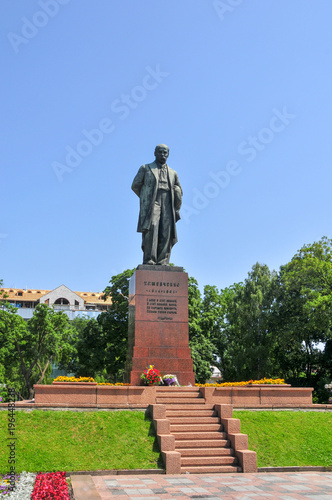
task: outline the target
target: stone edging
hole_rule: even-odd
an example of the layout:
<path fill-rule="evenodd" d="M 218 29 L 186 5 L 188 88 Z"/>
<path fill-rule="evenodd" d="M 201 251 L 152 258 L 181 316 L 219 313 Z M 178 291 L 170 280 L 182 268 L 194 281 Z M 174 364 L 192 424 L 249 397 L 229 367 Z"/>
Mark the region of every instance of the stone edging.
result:
<path fill-rule="evenodd" d="M 165 474 L 165 470 L 161 469 L 132 469 L 128 470 L 124 469 L 122 470 L 107 470 L 85 471 L 78 471 L 66 472 L 66 476 L 68 477 L 72 475 L 87 475 L 96 476 L 119 475 L 144 475 Z M 285 467 L 260 467 L 257 469 L 257 473 L 282 472 L 325 472 L 332 472 L 332 467 L 310 466 L 287 466 Z"/>
<path fill-rule="evenodd" d="M 261 467 L 257 469 L 258 473 L 279 472 L 307 472 L 311 471 L 322 472 L 331 472 L 332 470 L 332 466 L 330 467 L 314 466 L 286 466 L 284 467 Z"/>
<path fill-rule="evenodd" d="M 233 409 L 237 411 L 332 411 L 332 404 L 313 404 L 311 405 L 267 405 L 263 406 L 245 405 L 233 405 Z"/>
<path fill-rule="evenodd" d="M 125 469 L 121 470 L 107 470 L 85 471 L 78 471 L 66 472 L 66 477 L 73 475 L 87 475 L 96 476 L 119 475 L 148 475 L 165 474 L 165 470 L 163 469 Z"/>
<path fill-rule="evenodd" d="M 66 410 L 79 411 L 84 410 L 88 411 L 107 410 L 139 410 L 143 411 L 147 409 L 149 405 L 145 404 L 92 404 L 48 403 L 35 403 L 28 401 L 16 401 L 15 406 L 16 410 L 22 409 L 57 410 Z M 259 406 L 251 405 L 233 405 L 233 409 L 237 411 L 332 411 L 332 404 L 292 405 L 275 405 L 263 405 Z M 8 403 L 0 403 L 0 410 L 8 410 Z"/>

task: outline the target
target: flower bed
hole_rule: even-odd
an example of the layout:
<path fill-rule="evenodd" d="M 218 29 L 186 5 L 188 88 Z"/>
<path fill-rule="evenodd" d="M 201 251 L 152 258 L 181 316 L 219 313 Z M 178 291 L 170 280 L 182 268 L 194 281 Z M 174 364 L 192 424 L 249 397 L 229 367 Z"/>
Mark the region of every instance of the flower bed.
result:
<path fill-rule="evenodd" d="M 19 481 L 20 475 L 13 476 L 7 475 L 0 477 L 0 496 L 4 496 L 9 494 L 13 489 L 14 481 L 15 483 L 15 488 L 18 481 Z M 5 497 L 8 498 L 8 496 Z"/>
<path fill-rule="evenodd" d="M 0 497 L 10 500 L 49 500 L 53 499 L 58 500 L 70 500 L 65 472 L 47 473 L 31 473 L 23 472 L 12 477 L 8 475 L 0 477 Z M 14 490 L 13 488 L 13 484 L 15 484 Z"/>
<path fill-rule="evenodd" d="M 98 386 L 119 386 L 117 387 L 124 386 L 130 386 L 130 384 L 128 383 L 97 383 Z"/>
<path fill-rule="evenodd" d="M 91 382 L 95 383 L 95 380 L 91 377 L 76 377 L 58 376 L 53 382 L 59 382 L 78 383 L 84 383 Z"/>
<path fill-rule="evenodd" d="M 263 378 L 265 379 L 236 382 L 213 383 L 199 384 L 195 384 L 195 386 L 200 387 L 234 387 L 256 385 L 286 385 L 284 379 L 269 379 Z"/>
<path fill-rule="evenodd" d="M 82 383 L 80 384 L 87 383 L 95 383 L 96 385 L 95 379 L 92 377 L 74 377 L 60 376 L 55 379 L 54 379 L 53 383 L 57 384 L 60 383 Z M 128 386 L 131 384 L 125 383 L 107 383 L 101 382 L 103 383 L 97 383 L 97 385 L 118 386 Z"/>
<path fill-rule="evenodd" d="M 11 500 L 30 500 L 32 491 L 33 491 L 36 475 L 35 473 L 23 472 L 14 476 L 6 475 L 2 477 L 0 475 L 0 497 L 5 498 Z M 13 489 L 14 481 L 15 483 L 15 488 Z"/>
<path fill-rule="evenodd" d="M 35 486 L 33 492 L 31 496 L 31 500 L 47 500 L 51 499 L 60 500 L 70 500 L 68 490 L 68 486 L 66 480 L 66 472 L 57 472 L 55 473 L 39 473 L 36 478 Z"/>
<path fill-rule="evenodd" d="M 168 385 L 178 385 L 176 375 L 166 375 L 162 376 L 159 370 L 155 369 L 154 365 L 150 365 L 148 369 L 146 369 L 140 377 L 145 385 L 157 385 L 161 384 Z M 258 380 L 253 380 L 237 382 L 210 383 L 202 384 L 195 384 L 196 387 L 233 387 L 253 385 L 286 385 L 284 379 L 276 378 L 278 379 L 270 379 L 265 378 Z M 94 378 L 90 377 L 74 377 L 58 376 L 52 383 L 96 383 Z M 108 383 L 102 382 L 96 384 L 100 386 L 130 386 L 130 383 Z M 175 378 L 176 380 L 170 381 Z"/>

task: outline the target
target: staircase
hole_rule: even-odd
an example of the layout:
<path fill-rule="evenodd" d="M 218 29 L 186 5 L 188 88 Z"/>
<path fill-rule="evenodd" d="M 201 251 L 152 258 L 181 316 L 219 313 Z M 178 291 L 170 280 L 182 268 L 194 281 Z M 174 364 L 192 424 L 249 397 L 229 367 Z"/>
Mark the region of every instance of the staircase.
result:
<path fill-rule="evenodd" d="M 166 418 L 170 424 L 170 433 L 175 439 L 174 451 L 181 453 L 181 473 L 205 473 L 242 472 L 242 468 L 238 464 L 238 459 L 235 454 L 219 417 L 213 406 L 206 403 L 197 387 L 157 387 L 156 392 L 156 404 L 166 406 Z"/>

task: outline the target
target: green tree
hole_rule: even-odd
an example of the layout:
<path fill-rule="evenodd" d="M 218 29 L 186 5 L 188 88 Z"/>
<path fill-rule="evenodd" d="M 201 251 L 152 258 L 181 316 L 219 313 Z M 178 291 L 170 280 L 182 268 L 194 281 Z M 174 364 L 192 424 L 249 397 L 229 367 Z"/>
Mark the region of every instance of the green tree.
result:
<path fill-rule="evenodd" d="M 195 374 L 195 381 L 198 383 L 203 383 L 211 377 L 211 365 L 213 365 L 215 348 L 211 342 L 208 335 L 206 335 L 202 328 L 201 320 L 202 310 L 202 300 L 197 281 L 193 277 L 189 277 L 188 284 L 188 312 L 189 334 L 189 344 L 193 361 L 193 366 Z"/>
<path fill-rule="evenodd" d="M 204 295 L 202 303 L 201 326 L 204 335 L 208 336 L 213 347 L 214 364 L 219 368 L 223 376 L 232 364 L 232 361 L 229 355 L 229 349 L 228 326 L 227 313 L 230 306 L 233 302 L 235 295 L 240 288 L 242 284 L 235 284 L 230 287 L 219 290 L 214 286 L 208 285 L 204 287 Z"/>
<path fill-rule="evenodd" d="M 11 387 L 22 398 L 22 391 L 24 383 L 20 369 L 18 355 L 13 344 L 11 333 L 18 330 L 24 331 L 26 326 L 24 320 L 15 314 L 15 309 L 9 306 L 9 310 L 13 313 L 10 314 L 6 309 L 4 304 L 0 311 L 0 391 L 0 395 L 7 400 L 7 387 Z"/>
<path fill-rule="evenodd" d="M 196 336 L 202 333 L 201 324 L 202 299 L 198 284 L 195 278 L 189 276 L 188 281 L 188 313 L 189 335 L 190 340 Z"/>
<path fill-rule="evenodd" d="M 107 340 L 107 349 L 106 347 L 107 357 L 106 364 L 107 372 L 112 374 L 114 380 L 122 380 L 127 352 L 128 340 L 128 315 L 129 293 L 129 281 L 136 269 L 126 269 L 123 273 L 113 276 L 108 287 L 104 291 L 105 297 L 110 296 L 113 301 L 109 310 L 98 317 L 98 322 L 105 333 Z"/>
<path fill-rule="evenodd" d="M 69 351 L 70 355 L 66 355 L 62 356 L 58 363 L 58 367 L 60 370 L 64 370 L 68 373 L 73 373 L 77 375 L 84 375 L 84 373 L 81 373 L 81 369 L 80 361 L 78 353 L 78 349 L 85 330 L 89 321 L 96 321 L 95 319 L 90 320 L 89 316 L 84 315 L 75 317 L 70 323 L 71 329 L 71 333 L 69 336 L 68 341 Z M 87 349 L 84 354 L 86 355 L 84 361 L 85 363 L 90 354 L 90 349 Z M 93 350 L 93 342 L 91 345 L 91 350 Z M 87 376 L 91 376 L 89 373 Z"/>
<path fill-rule="evenodd" d="M 102 378 L 114 382 L 122 380 L 127 351 L 128 337 L 128 311 L 129 289 L 129 280 L 135 270 L 127 270 L 112 277 L 110 281 L 110 285 L 105 288 L 104 293 L 105 298 L 111 296 L 112 302 L 108 311 L 102 313 L 95 319 L 80 318 L 75 320 L 73 325 L 77 332 L 76 352 L 76 356 L 69 365 L 61 365 L 61 367 L 72 370 L 76 375 L 91 376 L 95 378 Z"/>
<path fill-rule="evenodd" d="M 278 282 L 276 271 L 271 272 L 267 266 L 256 263 L 242 286 L 238 286 L 228 304 L 227 314 L 226 341 L 228 354 L 230 361 L 225 372 L 225 378 L 229 380 L 243 380 L 255 378 L 259 379 L 266 376 L 272 376 L 278 372 L 274 359 L 274 350 L 276 342 L 274 315 L 274 311 Z"/>
<path fill-rule="evenodd" d="M 204 287 L 204 294 L 202 299 L 196 280 L 190 277 L 189 284 L 189 322 L 190 344 L 194 366 L 196 382 L 203 383 L 210 379 L 211 375 L 211 366 L 217 366 L 223 370 L 225 366 L 227 355 L 225 331 L 225 319 L 227 308 L 227 302 L 228 296 L 227 291 L 218 291 L 217 287 L 208 285 Z"/>
<path fill-rule="evenodd" d="M 33 385 L 37 383 L 42 383 L 46 373 L 52 361 L 60 361 L 65 357 L 71 357 L 71 346 L 67 340 L 72 332 L 68 318 L 63 312 L 56 312 L 44 304 L 39 304 L 36 308 L 32 318 L 27 322 L 17 315 L 15 309 L 5 310 L 0 310 L 0 339 L 1 351 L 6 353 L 11 364 L 17 364 L 21 375 L 24 381 L 25 389 L 22 389 L 24 394 L 31 398 L 33 397 Z"/>
<path fill-rule="evenodd" d="M 76 348 L 76 356 L 75 363 L 70 366 L 66 366 L 66 370 L 72 370 L 76 376 L 97 377 L 103 370 L 105 366 L 106 352 L 107 344 L 105 335 L 101 327 L 98 322 L 98 318 L 84 319 L 80 318 L 79 326 L 81 327 L 77 337 Z"/>
<path fill-rule="evenodd" d="M 279 342 L 279 360 L 286 376 L 292 375 L 297 377 L 303 370 L 309 383 L 314 372 L 321 371 L 324 360 L 324 354 L 319 347 L 320 343 L 325 344 L 332 339 L 331 331 L 332 317 L 332 240 L 324 237 L 319 241 L 302 247 L 295 255 L 289 263 L 280 268 L 279 324 L 280 329 Z"/>
<path fill-rule="evenodd" d="M 325 345 L 324 351 L 323 353 L 323 357 L 322 362 L 323 360 L 322 366 L 324 373 L 329 379 L 332 379 L 332 339 L 328 339 Z"/>

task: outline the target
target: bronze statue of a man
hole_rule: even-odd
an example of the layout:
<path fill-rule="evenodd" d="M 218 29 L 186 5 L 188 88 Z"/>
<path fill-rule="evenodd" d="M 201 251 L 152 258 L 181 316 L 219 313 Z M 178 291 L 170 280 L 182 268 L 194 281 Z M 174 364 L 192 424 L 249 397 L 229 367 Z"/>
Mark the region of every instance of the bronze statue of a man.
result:
<path fill-rule="evenodd" d="M 169 155 L 169 147 L 163 144 L 159 144 L 155 149 L 155 162 L 141 166 L 132 184 L 132 189 L 140 199 L 140 210 L 137 231 L 142 233 L 143 264 L 154 265 L 169 265 L 170 254 L 173 246 L 177 241 L 176 223 L 180 218 L 179 211 L 182 201 L 182 189 L 176 172 L 168 166 L 166 162 Z"/>

